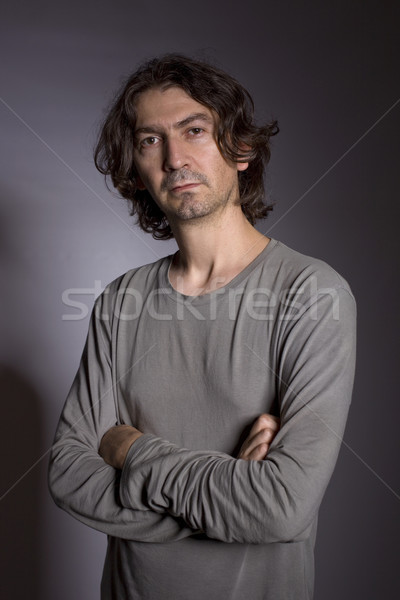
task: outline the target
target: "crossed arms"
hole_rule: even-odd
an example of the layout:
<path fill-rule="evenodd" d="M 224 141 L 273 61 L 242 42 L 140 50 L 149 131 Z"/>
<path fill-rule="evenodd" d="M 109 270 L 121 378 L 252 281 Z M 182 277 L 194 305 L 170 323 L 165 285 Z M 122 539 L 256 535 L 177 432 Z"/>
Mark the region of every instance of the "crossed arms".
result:
<path fill-rule="evenodd" d="M 350 401 L 354 373 L 355 321 L 354 300 L 346 289 L 339 289 L 341 314 L 338 321 L 330 320 L 330 297 L 320 298 L 318 323 L 304 317 L 288 328 L 276 370 L 279 387 L 280 428 L 262 425 L 265 417 L 257 420 L 238 458 L 220 452 L 194 451 L 179 447 L 146 432 L 142 434 L 131 427 L 113 428 L 117 422 L 111 364 L 111 336 L 109 324 L 93 316 L 82 361 L 61 417 L 50 462 L 49 481 L 51 491 L 56 503 L 84 523 L 113 536 L 139 541 L 162 542 L 177 540 L 200 531 L 212 538 L 227 542 L 264 543 L 297 540 L 307 537 L 336 462 Z M 303 340 L 300 353 L 297 339 Z"/>
<path fill-rule="evenodd" d="M 119 425 L 111 428 L 102 438 L 99 449 L 99 453 L 106 463 L 117 469 L 122 470 L 129 450 L 133 443 L 144 434 L 134 427 L 126 425 Z M 279 419 L 270 414 L 261 414 L 253 425 L 248 435 L 242 445 L 238 454 L 237 458 L 244 460 L 260 460 L 264 459 L 268 451 L 269 447 L 279 428 Z"/>

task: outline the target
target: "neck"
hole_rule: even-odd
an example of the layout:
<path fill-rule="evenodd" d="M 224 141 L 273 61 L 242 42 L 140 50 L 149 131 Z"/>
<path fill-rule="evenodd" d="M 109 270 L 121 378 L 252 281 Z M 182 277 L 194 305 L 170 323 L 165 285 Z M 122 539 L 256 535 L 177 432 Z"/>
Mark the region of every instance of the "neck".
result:
<path fill-rule="evenodd" d="M 222 218 L 217 221 L 207 222 L 201 220 L 175 223 L 171 223 L 179 249 L 170 268 L 170 280 L 173 287 L 185 295 L 198 295 L 210 292 L 227 284 L 261 253 L 270 240 L 255 229 L 246 219 L 240 207 L 236 206 L 226 211 Z"/>

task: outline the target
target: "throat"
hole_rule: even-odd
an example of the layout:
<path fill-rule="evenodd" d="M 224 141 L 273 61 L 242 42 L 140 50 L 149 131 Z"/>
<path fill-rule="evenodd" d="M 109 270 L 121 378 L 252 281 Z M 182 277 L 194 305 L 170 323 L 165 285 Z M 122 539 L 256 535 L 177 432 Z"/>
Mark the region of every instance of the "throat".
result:
<path fill-rule="evenodd" d="M 253 242 L 247 249 L 244 249 L 235 256 L 229 255 L 222 261 L 216 261 L 205 265 L 185 264 L 178 250 L 170 264 L 168 275 L 171 286 L 178 292 L 187 296 L 199 296 L 211 293 L 226 286 L 234 279 L 263 252 L 270 240 L 260 234 L 262 239 L 258 239 L 256 243 Z"/>

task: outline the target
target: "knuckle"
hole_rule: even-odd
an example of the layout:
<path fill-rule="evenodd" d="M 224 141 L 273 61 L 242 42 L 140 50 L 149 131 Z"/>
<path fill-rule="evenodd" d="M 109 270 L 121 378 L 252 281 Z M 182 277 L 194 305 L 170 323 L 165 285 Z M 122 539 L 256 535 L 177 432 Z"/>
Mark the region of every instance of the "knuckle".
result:
<path fill-rule="evenodd" d="M 260 415 L 259 420 L 264 423 L 272 427 L 274 427 L 279 423 L 279 419 L 276 417 L 272 415 L 268 414 L 265 413 L 265 414 Z"/>
<path fill-rule="evenodd" d="M 264 457 L 268 451 L 269 447 L 269 444 L 265 442 L 264 442 L 258 446 L 258 453 Z"/>

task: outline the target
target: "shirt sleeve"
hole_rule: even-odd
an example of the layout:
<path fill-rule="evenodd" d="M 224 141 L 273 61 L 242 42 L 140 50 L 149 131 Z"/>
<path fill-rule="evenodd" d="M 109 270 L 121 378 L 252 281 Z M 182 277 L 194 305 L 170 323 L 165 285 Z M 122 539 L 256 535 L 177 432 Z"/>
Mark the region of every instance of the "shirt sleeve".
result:
<path fill-rule="evenodd" d="M 158 513 L 141 506 L 138 510 L 121 506 L 118 491 L 120 472 L 105 463 L 98 453 L 101 438 L 108 429 L 118 423 L 111 364 L 111 326 L 110 295 L 103 294 L 97 301 L 92 315 L 87 339 L 80 365 L 62 412 L 51 451 L 49 466 L 49 487 L 52 496 L 57 505 L 85 524 L 109 535 L 144 542 L 164 542 L 178 540 L 194 533 L 182 520 L 171 515 Z"/>
<path fill-rule="evenodd" d="M 244 461 L 219 452 L 191 451 L 146 433 L 131 446 L 125 462 L 120 483 L 120 495 L 123 506 L 136 509 L 148 508 L 160 514 L 169 514 L 183 519 L 189 527 L 203 531 L 207 536 L 224 542 L 265 543 L 299 541 L 308 537 L 336 462 L 344 430 L 351 397 L 354 376 L 356 311 L 354 299 L 348 289 L 341 287 L 310 300 L 299 316 L 289 318 L 283 327 L 276 364 L 272 367 L 265 362 L 265 370 L 276 378 L 281 421 L 281 427 L 273 442 L 265 459 L 261 461 Z M 253 360 L 264 360 L 249 348 Z"/>

